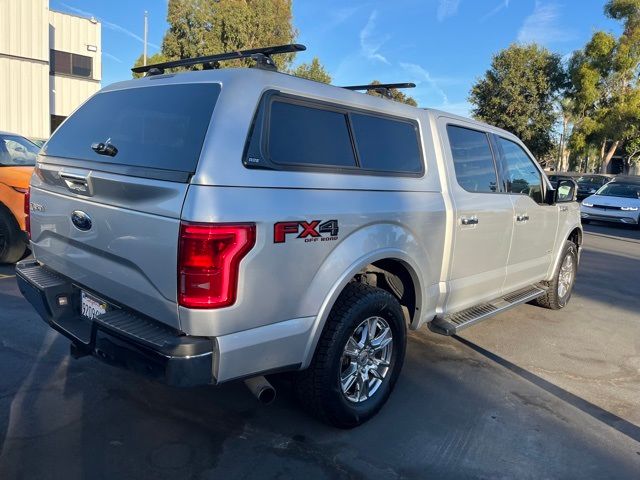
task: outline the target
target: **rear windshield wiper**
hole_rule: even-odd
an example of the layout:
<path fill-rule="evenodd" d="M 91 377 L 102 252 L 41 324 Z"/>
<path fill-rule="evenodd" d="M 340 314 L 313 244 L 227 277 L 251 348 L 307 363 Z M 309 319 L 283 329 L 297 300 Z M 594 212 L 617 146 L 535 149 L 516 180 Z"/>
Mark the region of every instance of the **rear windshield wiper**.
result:
<path fill-rule="evenodd" d="M 99 142 L 101 143 L 94 143 L 90 146 L 97 154 L 104 155 L 114 157 L 118 153 L 118 149 L 113 145 L 109 143 L 105 143 Z"/>

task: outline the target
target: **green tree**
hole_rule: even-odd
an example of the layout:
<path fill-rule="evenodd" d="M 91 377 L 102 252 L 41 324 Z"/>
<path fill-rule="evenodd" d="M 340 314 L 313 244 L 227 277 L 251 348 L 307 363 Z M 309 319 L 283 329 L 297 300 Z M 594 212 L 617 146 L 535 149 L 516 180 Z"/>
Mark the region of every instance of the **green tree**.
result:
<path fill-rule="evenodd" d="M 555 103 L 565 83 L 565 77 L 559 56 L 535 44 L 527 45 L 514 44 L 494 56 L 490 68 L 482 78 L 478 80 L 472 88 L 469 100 L 473 105 L 472 113 L 474 117 L 509 131 L 521 138 L 536 157 L 543 158 L 553 150 L 553 128 L 557 118 Z"/>
<path fill-rule="evenodd" d="M 292 43 L 296 40 L 297 32 L 292 23 L 292 0 L 169 0 L 167 19 L 169 26 L 163 40 L 161 52 L 166 60 L 175 60 L 232 51 Z M 275 55 L 274 60 L 280 70 L 285 71 L 293 60 L 295 54 Z M 253 61 L 245 59 L 226 62 L 222 66 L 250 65 Z"/>
<path fill-rule="evenodd" d="M 221 0 L 217 2 L 210 0 L 169 0 L 167 20 L 169 24 L 169 28 L 164 37 L 162 48 L 163 53 L 170 59 L 187 58 L 224 52 L 290 43 L 295 40 L 297 33 L 292 24 L 292 0 Z M 293 55 L 278 55 L 274 59 L 280 69 L 285 69 L 293 59 Z M 247 65 L 250 61 L 228 62 L 232 64 L 243 63 Z"/>
<path fill-rule="evenodd" d="M 305 63 L 301 64 L 289 72 L 293 75 L 299 77 L 324 83 L 331 84 L 332 79 L 317 57 L 314 57 L 310 63 Z"/>
<path fill-rule="evenodd" d="M 638 71 L 640 67 L 640 0 L 609 0 L 605 6 L 605 14 L 610 18 L 621 21 L 623 25 L 622 34 L 617 38 L 612 34 L 600 31 L 595 33 L 584 48 L 574 53 L 569 63 L 569 72 L 571 83 L 569 94 L 574 103 L 574 113 L 576 120 L 570 142 L 573 149 L 584 150 L 599 146 L 601 169 L 605 173 L 614 154 L 637 136 L 636 126 L 640 121 L 640 91 L 638 81 Z"/>
<path fill-rule="evenodd" d="M 405 94 L 399 89 L 392 88 L 389 91 L 392 100 L 407 104 L 412 106 L 417 107 L 417 103 L 415 99 Z M 379 91 L 373 90 L 368 90 L 367 92 L 369 95 L 387 98 L 385 94 Z M 379 85 L 382 83 L 377 80 L 373 80 L 369 85 Z"/>

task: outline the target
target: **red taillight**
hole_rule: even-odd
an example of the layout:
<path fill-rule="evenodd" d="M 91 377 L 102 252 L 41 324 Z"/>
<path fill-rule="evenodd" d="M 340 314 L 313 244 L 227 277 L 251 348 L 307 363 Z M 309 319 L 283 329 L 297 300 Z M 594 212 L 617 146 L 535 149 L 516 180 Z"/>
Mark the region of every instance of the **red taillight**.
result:
<path fill-rule="evenodd" d="M 25 226 L 25 230 L 29 239 L 31 239 L 30 213 L 30 188 L 24 193 L 24 204 Z"/>
<path fill-rule="evenodd" d="M 190 308 L 219 308 L 232 305 L 236 301 L 239 267 L 240 261 L 255 245 L 256 229 L 255 224 L 206 224 L 181 223 L 178 256 L 178 301 L 180 305 Z"/>

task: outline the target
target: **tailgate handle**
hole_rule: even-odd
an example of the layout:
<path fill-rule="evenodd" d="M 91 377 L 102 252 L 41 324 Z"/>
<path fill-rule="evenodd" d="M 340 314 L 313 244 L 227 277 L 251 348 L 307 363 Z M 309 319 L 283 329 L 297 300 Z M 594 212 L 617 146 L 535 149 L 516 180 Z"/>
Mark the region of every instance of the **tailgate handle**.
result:
<path fill-rule="evenodd" d="M 68 189 L 75 192 L 80 193 L 89 193 L 88 183 L 87 178 L 81 175 L 77 175 L 69 173 L 60 173 L 60 176 L 64 181 Z"/>

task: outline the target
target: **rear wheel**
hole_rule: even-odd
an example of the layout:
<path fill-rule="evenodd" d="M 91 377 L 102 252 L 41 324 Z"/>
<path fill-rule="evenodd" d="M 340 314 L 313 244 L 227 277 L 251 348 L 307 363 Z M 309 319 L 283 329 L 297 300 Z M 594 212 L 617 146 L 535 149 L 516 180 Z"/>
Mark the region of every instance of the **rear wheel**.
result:
<path fill-rule="evenodd" d="M 341 428 L 352 428 L 365 422 L 376 414 L 387 400 L 397 380 L 404 360 L 406 345 L 406 328 L 402 311 L 397 299 L 387 291 L 359 283 L 350 283 L 345 288 L 331 311 L 310 366 L 307 370 L 300 373 L 296 381 L 296 392 L 303 406 L 311 413 L 322 420 Z"/>
<path fill-rule="evenodd" d="M 578 249 L 576 244 L 570 241 L 566 241 L 561 259 L 553 280 L 547 282 L 548 288 L 547 293 L 534 301 L 536 305 L 546 308 L 557 310 L 566 306 L 571 296 L 577 272 L 578 258 Z"/>
<path fill-rule="evenodd" d="M 0 263 L 14 263 L 21 259 L 25 252 L 26 248 L 26 244 L 24 240 L 24 235 L 21 231 L 16 221 L 9 211 L 0 205 Z"/>

